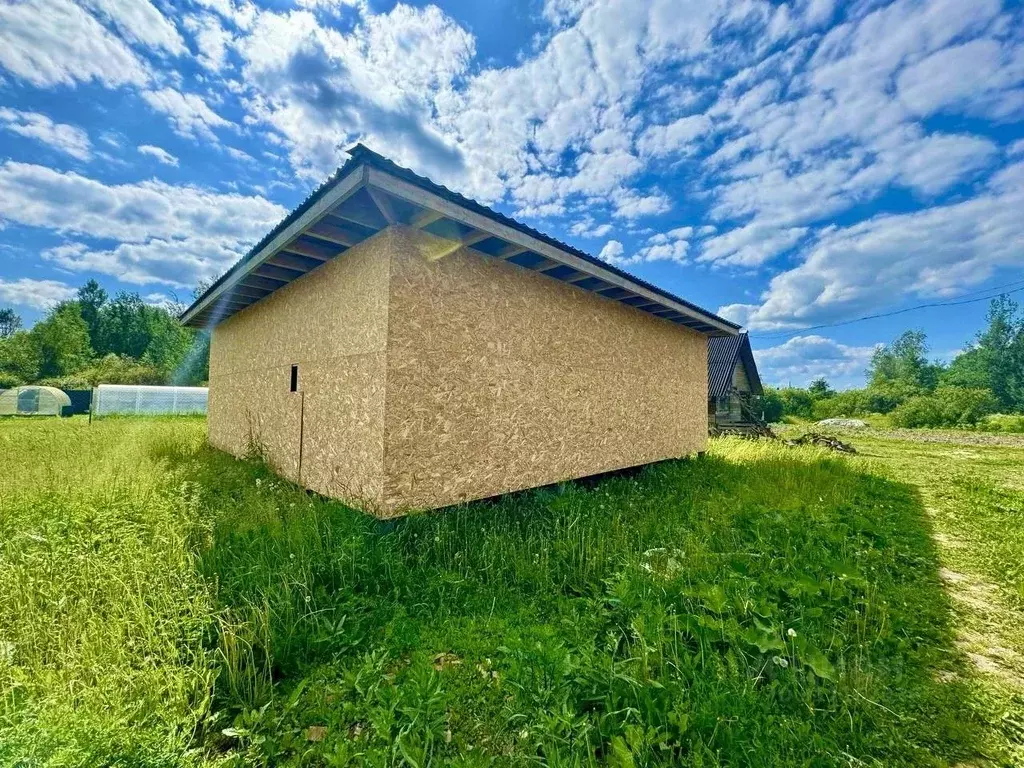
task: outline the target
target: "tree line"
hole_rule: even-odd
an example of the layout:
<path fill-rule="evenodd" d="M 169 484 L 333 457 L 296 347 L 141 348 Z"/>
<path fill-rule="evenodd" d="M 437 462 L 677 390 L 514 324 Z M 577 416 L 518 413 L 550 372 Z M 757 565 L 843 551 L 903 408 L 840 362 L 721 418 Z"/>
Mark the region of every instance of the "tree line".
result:
<path fill-rule="evenodd" d="M 969 346 L 947 365 L 928 359 L 929 349 L 925 332 L 909 329 L 891 343 L 880 347 L 874 352 L 868 369 L 866 387 L 836 392 L 823 377 L 815 380 L 806 388 L 787 387 L 766 389 L 761 403 L 767 420 L 776 421 L 788 416 L 816 419 L 887 414 L 892 425 L 907 427 L 972 426 L 994 412 L 1024 414 L 1024 311 L 1006 295 L 991 301 L 984 327 Z"/>
<path fill-rule="evenodd" d="M 44 384 L 67 389 L 89 388 L 100 383 L 194 385 L 207 381 L 209 355 L 207 335 L 182 326 L 168 308 L 146 304 L 137 293 L 120 292 L 112 298 L 95 280 L 89 280 L 78 290 L 75 298 L 55 304 L 31 329 L 22 328 L 22 319 L 10 308 L 0 308 L 0 389 L 30 383 Z"/>

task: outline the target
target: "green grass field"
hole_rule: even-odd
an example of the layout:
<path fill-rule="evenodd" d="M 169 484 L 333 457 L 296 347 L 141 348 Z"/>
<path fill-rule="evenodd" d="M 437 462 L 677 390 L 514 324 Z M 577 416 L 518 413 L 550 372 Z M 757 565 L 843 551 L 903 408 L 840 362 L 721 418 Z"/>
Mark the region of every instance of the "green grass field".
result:
<path fill-rule="evenodd" d="M 0 420 L 0 765 L 258 765 L 971 766 L 1024 764 L 1024 446 L 907 441 L 870 433 L 851 437 L 862 455 L 852 458 L 735 439 L 715 440 L 708 455 L 590 484 L 573 483 L 384 524 L 282 482 L 257 463 L 237 461 L 206 447 L 202 420 Z"/>

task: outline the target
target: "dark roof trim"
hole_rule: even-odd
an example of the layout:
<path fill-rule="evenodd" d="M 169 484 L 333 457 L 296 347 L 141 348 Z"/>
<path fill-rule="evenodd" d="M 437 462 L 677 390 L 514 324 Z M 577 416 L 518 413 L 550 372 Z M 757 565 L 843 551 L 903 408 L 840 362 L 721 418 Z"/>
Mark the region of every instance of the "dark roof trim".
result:
<path fill-rule="evenodd" d="M 733 375 L 737 361 L 742 363 L 753 394 L 763 394 L 763 388 L 753 355 L 748 335 L 744 332 L 735 336 L 708 338 L 708 394 L 710 398 L 723 397 L 732 389 Z"/>
<path fill-rule="evenodd" d="M 457 220 L 468 218 L 479 226 L 511 241 L 518 241 L 532 251 L 578 268 L 598 279 L 645 294 L 652 294 L 678 306 L 680 313 L 699 321 L 702 331 L 715 335 L 734 336 L 739 326 L 646 281 L 431 181 L 358 144 L 349 151 L 350 157 L 333 175 L 275 227 L 241 259 L 206 290 L 181 316 L 182 323 L 216 324 L 218 311 L 234 312 L 241 308 L 230 291 L 251 273 L 328 212 L 364 186 L 371 185 L 424 207 L 442 208 L 445 215 Z"/>

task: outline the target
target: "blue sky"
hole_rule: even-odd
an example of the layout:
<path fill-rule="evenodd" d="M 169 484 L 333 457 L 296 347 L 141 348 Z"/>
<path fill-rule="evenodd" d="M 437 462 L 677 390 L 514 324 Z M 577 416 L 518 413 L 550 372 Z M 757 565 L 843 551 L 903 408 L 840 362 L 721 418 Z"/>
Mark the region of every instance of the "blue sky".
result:
<path fill-rule="evenodd" d="M 927 331 L 935 356 L 948 357 L 967 344 L 983 320 L 986 302 L 948 306 L 840 326 L 836 323 L 922 304 L 986 296 L 997 286 L 1024 287 L 1024 8 L 997 0 L 864 2 L 731 0 L 505 0 L 411 5 L 359 0 L 199 0 L 181 4 L 151 0 L 5 0 L 0 6 L 0 305 L 14 305 L 29 323 L 91 276 L 113 291 L 134 290 L 153 302 L 189 298 L 194 284 L 222 272 L 344 159 L 343 150 L 358 140 L 401 163 L 748 326 L 766 381 L 801 384 L 822 373 L 842 387 L 859 384 L 873 347 L 911 326 Z"/>

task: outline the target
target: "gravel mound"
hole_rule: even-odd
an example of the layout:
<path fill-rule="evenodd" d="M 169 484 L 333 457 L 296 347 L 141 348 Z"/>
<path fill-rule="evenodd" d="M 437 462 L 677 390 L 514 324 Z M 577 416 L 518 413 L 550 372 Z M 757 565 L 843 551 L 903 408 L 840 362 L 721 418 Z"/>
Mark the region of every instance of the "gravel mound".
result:
<path fill-rule="evenodd" d="M 817 422 L 818 426 L 846 428 L 864 428 L 869 425 L 862 420 L 845 418 L 829 418 Z"/>

